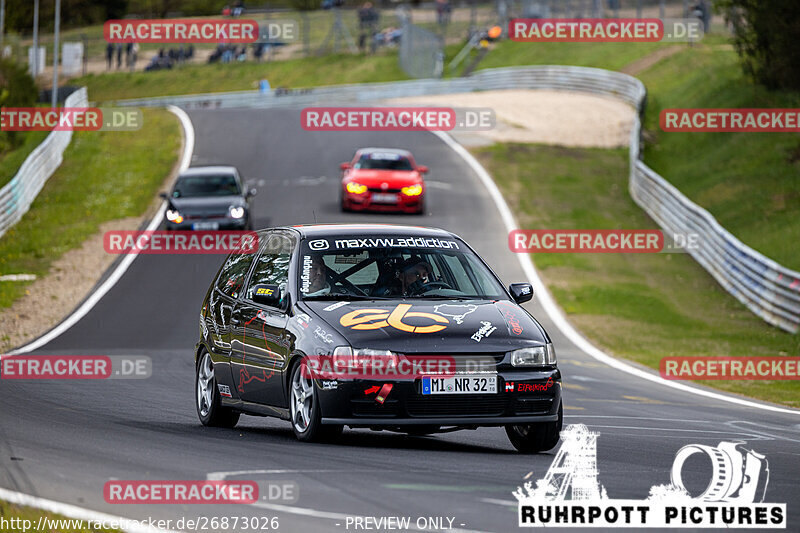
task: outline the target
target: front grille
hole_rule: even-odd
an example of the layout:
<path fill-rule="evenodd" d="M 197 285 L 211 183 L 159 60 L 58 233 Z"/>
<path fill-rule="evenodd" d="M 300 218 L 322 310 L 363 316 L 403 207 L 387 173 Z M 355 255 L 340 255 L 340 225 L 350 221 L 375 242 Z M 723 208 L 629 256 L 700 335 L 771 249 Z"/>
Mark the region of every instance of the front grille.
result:
<path fill-rule="evenodd" d="M 183 217 L 187 220 L 201 220 L 218 219 L 222 219 L 227 218 L 228 214 L 224 213 L 222 214 L 188 214 Z"/>
<path fill-rule="evenodd" d="M 473 362 L 486 360 L 488 362 L 493 359 L 495 365 L 501 364 L 505 356 L 505 353 L 455 353 L 443 351 L 439 352 L 430 352 L 410 353 L 406 352 L 399 355 L 406 355 L 412 357 L 421 357 L 425 356 L 438 357 L 451 357 L 456 361 L 456 365 L 464 364 L 464 370 L 471 370 L 475 371 L 482 370 L 495 370 L 495 368 L 484 368 L 471 365 L 467 368 L 467 362 L 471 361 Z"/>
<path fill-rule="evenodd" d="M 519 398 L 515 401 L 514 410 L 515 415 L 524 415 L 544 413 L 550 412 L 553 400 L 549 398 Z"/>
<path fill-rule="evenodd" d="M 504 414 L 508 406 L 509 398 L 504 395 L 486 395 L 452 396 L 446 397 L 435 397 L 431 396 L 419 397 L 410 397 L 406 402 L 406 406 L 409 416 L 418 417 L 463 416 L 499 416 Z"/>
<path fill-rule="evenodd" d="M 372 188 L 368 188 L 369 191 L 375 193 L 400 193 L 402 189 L 396 189 L 392 188 L 390 189 Z"/>

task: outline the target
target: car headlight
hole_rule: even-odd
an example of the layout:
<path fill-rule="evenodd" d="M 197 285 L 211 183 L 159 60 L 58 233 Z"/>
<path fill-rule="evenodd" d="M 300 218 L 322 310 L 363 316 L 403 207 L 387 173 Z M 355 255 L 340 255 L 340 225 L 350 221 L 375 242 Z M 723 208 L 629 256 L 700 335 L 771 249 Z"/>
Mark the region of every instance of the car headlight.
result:
<path fill-rule="evenodd" d="M 176 210 L 170 209 L 166 209 L 166 218 L 170 221 L 176 223 L 181 223 L 185 218 Z"/>
<path fill-rule="evenodd" d="M 346 185 L 346 189 L 349 193 L 358 194 L 362 194 L 366 192 L 368 188 L 364 185 L 354 182 L 350 182 Z"/>
<path fill-rule="evenodd" d="M 557 360 L 555 350 L 552 342 L 542 346 L 528 347 L 515 350 L 510 353 L 512 366 L 518 367 L 529 366 L 552 366 L 557 364 Z"/>
<path fill-rule="evenodd" d="M 402 194 L 409 196 L 417 196 L 422 194 L 422 185 L 419 184 L 411 186 L 403 187 L 401 189 Z"/>
<path fill-rule="evenodd" d="M 230 216 L 235 219 L 239 219 L 243 217 L 245 213 L 245 211 L 244 207 L 238 206 L 230 206 L 229 211 Z"/>

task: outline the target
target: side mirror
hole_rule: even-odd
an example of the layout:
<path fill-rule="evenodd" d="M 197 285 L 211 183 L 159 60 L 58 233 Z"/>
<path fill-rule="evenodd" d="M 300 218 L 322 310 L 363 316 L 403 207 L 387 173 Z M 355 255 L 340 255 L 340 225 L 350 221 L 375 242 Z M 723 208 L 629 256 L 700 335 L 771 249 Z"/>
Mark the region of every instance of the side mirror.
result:
<path fill-rule="evenodd" d="M 346 162 L 344 162 L 340 164 L 340 169 L 343 171 L 350 169 L 350 163 Z"/>
<path fill-rule="evenodd" d="M 257 195 L 257 190 L 256 188 L 252 188 L 248 190 L 246 194 L 246 197 L 253 197 Z"/>
<path fill-rule="evenodd" d="M 418 167 L 417 165 L 417 171 L 420 173 L 427 173 L 429 172 L 429 168 L 427 166 L 423 165 L 419 165 Z"/>
<path fill-rule="evenodd" d="M 169 197 L 167 193 L 165 192 L 160 192 L 159 195 L 160 198 L 164 199 L 168 199 Z"/>
<path fill-rule="evenodd" d="M 532 287 L 530 283 L 514 283 L 509 286 L 509 291 L 512 297 L 516 303 L 521 304 L 526 302 L 532 299 L 533 295 L 533 291 Z"/>
<path fill-rule="evenodd" d="M 280 308 L 281 304 L 281 291 L 278 285 L 266 284 L 259 284 L 254 286 L 252 298 L 255 303 Z"/>

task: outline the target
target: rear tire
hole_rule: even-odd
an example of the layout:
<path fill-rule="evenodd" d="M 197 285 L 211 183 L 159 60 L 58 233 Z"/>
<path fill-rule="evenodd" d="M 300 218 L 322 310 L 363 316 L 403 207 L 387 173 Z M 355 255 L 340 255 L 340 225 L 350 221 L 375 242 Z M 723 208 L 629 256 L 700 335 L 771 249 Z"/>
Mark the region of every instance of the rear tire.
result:
<path fill-rule="evenodd" d="M 558 416 L 557 421 L 553 422 L 519 425 L 505 425 L 507 435 L 511 443 L 519 452 L 528 454 L 545 452 L 554 448 L 558 443 L 563 423 L 563 405 L 559 405 Z"/>
<path fill-rule="evenodd" d="M 291 421 L 296 438 L 303 442 L 317 442 L 331 439 L 341 434 L 343 425 L 322 425 L 321 420 L 321 408 L 319 402 L 319 396 L 313 379 L 305 374 L 306 361 L 304 359 L 294 366 L 290 382 L 290 407 Z"/>
<path fill-rule="evenodd" d="M 209 353 L 205 350 L 200 353 L 200 361 L 196 369 L 195 389 L 196 407 L 199 419 L 204 426 L 233 428 L 237 423 L 241 414 L 222 406 L 218 387 L 215 377 L 213 363 Z"/>

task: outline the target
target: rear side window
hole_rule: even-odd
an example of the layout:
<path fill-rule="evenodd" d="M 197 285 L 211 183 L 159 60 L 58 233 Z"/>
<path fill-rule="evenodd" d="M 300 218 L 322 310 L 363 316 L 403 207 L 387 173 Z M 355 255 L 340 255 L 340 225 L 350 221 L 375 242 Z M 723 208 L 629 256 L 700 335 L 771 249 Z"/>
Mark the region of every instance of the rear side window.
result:
<path fill-rule="evenodd" d="M 272 233 L 262 245 L 262 250 L 256 262 L 246 295 L 247 300 L 252 300 L 253 291 L 255 286 L 261 284 L 278 285 L 284 295 L 288 283 L 291 255 L 296 243 L 296 238 L 291 233 Z"/>
<path fill-rule="evenodd" d="M 235 299 L 239 297 L 243 289 L 245 280 L 250 267 L 253 262 L 255 254 L 249 254 L 233 253 L 228 258 L 221 271 L 216 283 L 216 288 L 226 295 Z"/>

